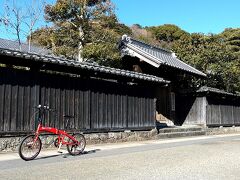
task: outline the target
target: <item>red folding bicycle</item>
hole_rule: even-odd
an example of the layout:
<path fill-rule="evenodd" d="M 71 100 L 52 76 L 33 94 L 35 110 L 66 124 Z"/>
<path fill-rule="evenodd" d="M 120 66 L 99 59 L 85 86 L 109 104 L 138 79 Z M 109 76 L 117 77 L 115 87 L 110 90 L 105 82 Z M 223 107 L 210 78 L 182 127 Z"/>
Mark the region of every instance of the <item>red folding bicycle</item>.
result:
<path fill-rule="evenodd" d="M 66 145 L 68 150 L 69 154 L 74 155 L 72 156 L 81 154 L 84 150 L 86 145 L 86 141 L 84 136 L 82 134 L 78 133 L 73 133 L 72 135 L 68 134 L 65 130 L 60 130 L 56 128 L 50 127 L 44 127 L 42 124 L 42 118 L 44 115 L 46 111 L 53 111 L 47 106 L 38 105 L 36 108 L 39 114 L 38 119 L 38 126 L 36 131 L 35 134 L 29 135 L 24 138 L 21 142 L 19 148 L 19 156 L 24 160 L 29 161 L 27 160 L 32 160 L 37 157 L 40 152 L 42 147 L 42 143 L 40 137 L 39 139 L 40 133 L 45 132 L 56 134 L 58 136 L 55 140 L 54 143 L 55 147 L 58 147 L 59 152 L 62 145 Z M 69 119 L 74 117 L 70 116 L 63 116 L 68 119 L 66 127 L 67 126 L 69 125 Z"/>

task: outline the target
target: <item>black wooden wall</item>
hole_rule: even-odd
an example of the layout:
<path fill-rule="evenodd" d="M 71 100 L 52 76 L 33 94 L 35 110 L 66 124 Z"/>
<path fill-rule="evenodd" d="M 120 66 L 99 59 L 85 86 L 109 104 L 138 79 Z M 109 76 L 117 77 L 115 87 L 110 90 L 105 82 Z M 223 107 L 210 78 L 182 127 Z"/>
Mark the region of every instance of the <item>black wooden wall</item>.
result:
<path fill-rule="evenodd" d="M 178 95 L 176 101 L 176 110 L 177 118 L 176 122 L 177 125 L 188 124 L 200 124 L 208 126 L 227 126 L 240 125 L 240 97 L 235 97 L 218 94 L 211 93 L 206 96 L 205 94 L 199 96 L 188 94 L 190 95 Z"/>
<path fill-rule="evenodd" d="M 206 124 L 209 126 L 219 126 L 217 125 L 225 126 L 240 125 L 240 97 L 229 97 L 221 98 L 221 95 L 217 96 L 212 96 L 214 95 L 211 96 L 206 98 L 207 100 L 206 115 L 208 116 L 206 117 L 207 121 Z"/>
<path fill-rule="evenodd" d="M 39 104 L 48 105 L 56 112 L 47 113 L 44 124 L 60 128 L 64 128 L 63 114 L 74 115 L 71 126 L 83 131 L 98 131 L 132 129 L 146 129 L 154 127 L 155 123 L 155 107 L 153 94 L 151 88 L 137 85 L 130 85 L 109 81 L 103 81 L 103 80 L 78 77 L 73 77 L 53 74 L 41 73 L 5 68 L 0 68 L 0 132 L 5 133 L 26 132 L 34 130 L 35 126 L 35 119 L 33 107 Z"/>

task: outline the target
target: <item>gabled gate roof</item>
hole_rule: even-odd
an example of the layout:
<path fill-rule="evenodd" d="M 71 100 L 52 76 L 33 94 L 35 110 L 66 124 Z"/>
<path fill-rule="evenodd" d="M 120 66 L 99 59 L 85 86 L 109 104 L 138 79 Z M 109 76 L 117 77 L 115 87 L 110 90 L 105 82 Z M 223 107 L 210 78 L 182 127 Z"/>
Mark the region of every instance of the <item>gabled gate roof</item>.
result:
<path fill-rule="evenodd" d="M 121 44 L 120 48 L 123 55 L 129 55 L 135 57 L 137 57 L 142 60 L 148 63 L 157 68 L 161 66 L 162 65 L 182 70 L 196 75 L 203 76 L 205 77 L 207 75 L 202 72 L 178 59 L 174 53 L 165 49 L 159 48 L 145 43 L 132 38 L 127 36 L 128 35 L 123 35 L 122 37 Z"/>

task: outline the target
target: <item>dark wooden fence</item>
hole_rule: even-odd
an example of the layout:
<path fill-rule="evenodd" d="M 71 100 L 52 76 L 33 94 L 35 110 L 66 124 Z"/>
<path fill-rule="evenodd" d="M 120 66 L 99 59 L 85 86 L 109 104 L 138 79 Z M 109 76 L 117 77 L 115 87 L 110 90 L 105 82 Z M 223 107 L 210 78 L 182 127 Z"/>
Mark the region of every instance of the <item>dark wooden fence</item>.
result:
<path fill-rule="evenodd" d="M 36 106 L 39 101 L 39 85 L 36 85 L 35 81 L 35 77 L 31 74 L 27 73 L 18 73 L 12 69 L 0 68 L 0 131 L 4 132 L 13 131 L 28 131 L 34 127 L 33 122 L 30 122 L 31 117 L 34 113 L 34 109 L 32 107 Z"/>
<path fill-rule="evenodd" d="M 207 96 L 206 95 L 202 95 L 198 97 L 190 95 L 178 95 L 176 101 L 177 119 L 176 124 L 180 125 L 185 124 L 200 124 L 210 126 L 227 126 L 240 125 L 240 97 L 224 96 L 220 94 L 211 94 Z"/>
<path fill-rule="evenodd" d="M 110 81 L 106 81 L 95 79 L 65 76 L 60 75 L 26 71 L 4 68 L 0 68 L 0 133 L 28 132 L 34 130 L 36 124 L 35 120 L 36 118 L 33 107 L 39 104 L 48 105 L 56 112 L 47 113 L 44 124 L 60 128 L 64 128 L 64 124 L 63 115 L 74 115 L 71 126 L 83 131 L 98 131 L 132 129 L 147 129 L 155 126 L 155 107 L 153 94 L 148 87 L 136 85 L 129 85 Z"/>
<path fill-rule="evenodd" d="M 207 97 L 207 100 L 208 104 L 206 108 L 206 113 L 207 125 L 212 126 L 220 125 L 225 126 L 240 125 L 240 97 L 233 98 L 229 99 L 228 98 L 224 99 L 220 99 L 212 97 Z"/>

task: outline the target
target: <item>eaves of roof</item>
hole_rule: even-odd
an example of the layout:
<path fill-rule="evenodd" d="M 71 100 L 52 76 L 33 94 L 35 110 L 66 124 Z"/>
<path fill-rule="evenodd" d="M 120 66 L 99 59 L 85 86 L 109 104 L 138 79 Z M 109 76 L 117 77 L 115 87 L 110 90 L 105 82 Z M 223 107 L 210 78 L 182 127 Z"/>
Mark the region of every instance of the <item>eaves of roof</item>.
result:
<path fill-rule="evenodd" d="M 7 56 L 14 57 L 18 58 L 19 62 L 21 60 L 29 60 L 32 62 L 40 62 L 48 64 L 53 64 L 68 67 L 72 67 L 77 68 L 82 70 L 98 72 L 98 73 L 107 74 L 111 79 L 111 75 L 117 76 L 120 77 L 125 77 L 138 80 L 152 82 L 166 84 L 170 83 L 170 82 L 162 78 L 155 76 L 136 72 L 113 68 L 99 65 L 91 63 L 81 62 L 76 61 L 63 58 L 54 56 L 45 55 L 41 55 L 34 53 L 21 52 L 21 51 L 6 49 L 0 48 L 0 55 L 3 56 Z M 1 62 L 2 57 L 0 61 Z"/>
<path fill-rule="evenodd" d="M 203 86 L 195 92 L 200 93 L 211 93 L 225 95 L 229 96 L 233 96 L 240 97 L 240 96 L 239 94 L 235 94 L 227 92 L 226 91 L 215 88 L 210 87 L 206 86 Z"/>

